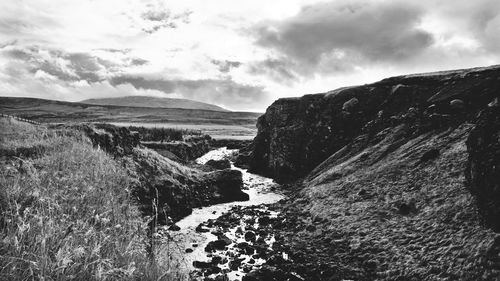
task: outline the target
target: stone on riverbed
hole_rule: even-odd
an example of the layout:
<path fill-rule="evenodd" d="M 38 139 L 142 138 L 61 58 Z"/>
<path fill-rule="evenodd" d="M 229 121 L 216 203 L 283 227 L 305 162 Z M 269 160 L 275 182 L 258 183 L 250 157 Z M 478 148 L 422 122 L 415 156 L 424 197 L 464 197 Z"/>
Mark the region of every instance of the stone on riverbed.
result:
<path fill-rule="evenodd" d="M 230 169 L 231 168 L 231 164 L 229 160 L 228 159 L 216 160 L 212 160 L 214 159 L 207 161 L 205 165 L 206 165 L 218 170 Z"/>
<path fill-rule="evenodd" d="M 208 252 L 213 252 L 216 250 L 224 250 L 224 248 L 232 243 L 230 239 L 224 238 L 223 239 L 219 239 L 214 241 L 209 242 L 205 248 L 205 251 Z"/>

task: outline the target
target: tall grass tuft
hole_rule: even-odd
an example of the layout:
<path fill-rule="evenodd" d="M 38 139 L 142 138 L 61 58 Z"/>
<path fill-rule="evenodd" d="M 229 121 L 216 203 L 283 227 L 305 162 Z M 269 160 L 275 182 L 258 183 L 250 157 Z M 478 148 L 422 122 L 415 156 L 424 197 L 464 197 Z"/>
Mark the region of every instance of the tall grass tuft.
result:
<path fill-rule="evenodd" d="M 42 132 L 36 142 L 48 148 L 36 158 L 8 157 L 3 159 L 0 167 L 0 280 L 156 280 L 161 272 L 155 273 L 156 264 L 148 258 L 146 251 L 147 237 L 146 224 L 130 197 L 129 179 L 125 170 L 114 160 L 101 150 L 94 149 L 87 139 L 75 132 L 68 134 Z M 15 141 L 11 139 L 8 146 L 15 146 Z M 21 146 L 27 142 L 21 138 Z"/>

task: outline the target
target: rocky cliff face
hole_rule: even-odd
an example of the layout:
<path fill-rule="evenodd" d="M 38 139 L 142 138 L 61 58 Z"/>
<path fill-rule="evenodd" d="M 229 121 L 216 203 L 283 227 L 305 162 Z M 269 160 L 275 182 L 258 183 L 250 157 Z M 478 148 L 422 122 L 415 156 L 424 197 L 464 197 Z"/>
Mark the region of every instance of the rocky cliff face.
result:
<path fill-rule="evenodd" d="M 159 142 L 141 142 L 144 146 L 154 150 L 166 157 L 171 159 L 176 160 L 183 162 L 188 162 L 196 159 L 202 156 L 211 150 L 211 145 L 212 141 L 210 137 L 206 136 L 209 138 L 203 138 L 195 139 L 188 141 Z"/>
<path fill-rule="evenodd" d="M 467 146 L 469 154 L 469 159 L 466 171 L 466 175 L 471 192 L 477 199 L 479 209 L 486 223 L 493 228 L 496 232 L 500 232 L 500 107 L 494 105 L 481 113 L 474 129 L 470 134 L 467 141 Z"/>
<path fill-rule="evenodd" d="M 386 129 L 405 123 L 417 130 L 412 134 L 419 134 L 427 130 L 431 130 L 474 119 L 478 112 L 499 95 L 500 81 L 500 67 L 493 67 L 404 76 L 389 78 L 373 84 L 344 88 L 321 94 L 307 95 L 300 98 L 289 98 L 277 100 L 267 110 L 265 114 L 258 119 L 258 134 L 254 141 L 254 148 L 250 161 L 251 171 L 273 177 L 282 182 L 291 181 L 307 175 L 311 170 L 331 155 L 342 149 L 357 137 L 364 134 L 374 136 Z"/>
<path fill-rule="evenodd" d="M 500 280 L 500 237 L 498 233 L 500 209 L 499 186 L 499 154 L 500 110 L 495 106 L 500 96 L 500 66 L 431 74 L 402 76 L 383 80 L 373 84 L 340 89 L 332 92 L 276 101 L 258 121 L 259 130 L 250 158 L 251 170 L 272 176 L 281 181 L 301 180 L 291 184 L 289 201 L 278 208 L 283 216 L 272 227 L 290 260 L 272 260 L 267 264 L 277 268 L 275 276 L 282 276 L 282 272 L 295 272 L 305 280 L 478 280 Z"/>

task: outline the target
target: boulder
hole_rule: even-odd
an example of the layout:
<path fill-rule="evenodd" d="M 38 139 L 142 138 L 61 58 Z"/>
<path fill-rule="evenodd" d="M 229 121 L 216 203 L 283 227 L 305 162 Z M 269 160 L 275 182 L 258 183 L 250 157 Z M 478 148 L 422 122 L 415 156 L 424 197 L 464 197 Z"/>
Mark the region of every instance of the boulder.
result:
<path fill-rule="evenodd" d="M 231 168 L 231 164 L 229 160 L 228 159 L 216 160 L 210 159 L 212 160 L 207 161 L 205 165 L 206 165 L 218 170 L 230 169 Z"/>
<path fill-rule="evenodd" d="M 287 280 L 287 274 L 286 274 L 280 270 L 272 266 L 264 265 L 263 264 L 262 268 L 250 271 L 249 273 L 244 276 L 243 275 L 242 281 L 270 281 Z"/>
<path fill-rule="evenodd" d="M 500 137 L 500 107 L 495 106 L 486 109 L 480 114 L 475 127 L 471 132 L 466 142 L 469 155 L 468 158 L 468 164 L 465 173 L 469 188 L 472 194 L 476 197 L 479 210 L 487 225 L 491 227 L 494 231 L 500 232 Z"/>
<path fill-rule="evenodd" d="M 353 110 L 359 102 L 360 101 L 356 98 L 351 98 L 351 99 L 344 103 L 341 110 L 349 112 Z"/>
<path fill-rule="evenodd" d="M 465 108 L 465 104 L 463 100 L 458 99 L 454 99 L 450 101 L 450 107 L 456 109 L 461 109 Z"/>
<path fill-rule="evenodd" d="M 242 175 L 241 171 L 235 170 L 226 169 L 209 173 L 204 177 L 204 181 L 208 183 L 214 183 L 217 189 L 217 191 L 221 196 L 221 202 L 244 201 L 249 201 L 249 195 L 241 190 L 243 186 Z"/>

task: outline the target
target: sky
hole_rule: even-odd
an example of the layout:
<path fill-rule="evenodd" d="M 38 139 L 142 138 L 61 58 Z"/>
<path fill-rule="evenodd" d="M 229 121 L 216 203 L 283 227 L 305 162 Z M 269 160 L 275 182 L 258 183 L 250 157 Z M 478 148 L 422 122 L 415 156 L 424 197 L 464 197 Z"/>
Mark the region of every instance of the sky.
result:
<path fill-rule="evenodd" d="M 340 87 L 370 83 L 395 75 L 500 64 L 500 0 L 354 0 L 350 1 L 338 0 L 324 1 L 308 0 L 78 0 L 6 0 L 0 2 L 0 96 L 17 96 L 76 101 L 92 98 L 138 95 L 191 99 L 215 104 L 232 110 L 263 112 L 275 99 L 329 91 Z"/>

